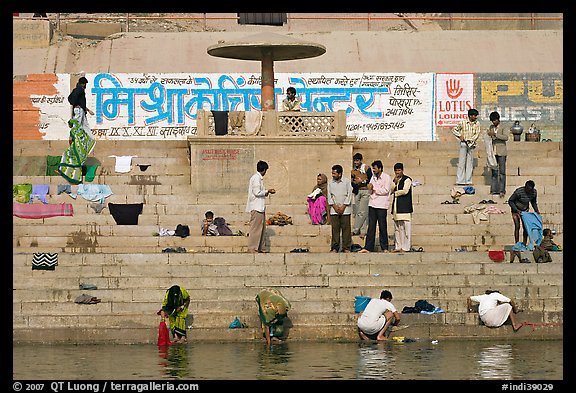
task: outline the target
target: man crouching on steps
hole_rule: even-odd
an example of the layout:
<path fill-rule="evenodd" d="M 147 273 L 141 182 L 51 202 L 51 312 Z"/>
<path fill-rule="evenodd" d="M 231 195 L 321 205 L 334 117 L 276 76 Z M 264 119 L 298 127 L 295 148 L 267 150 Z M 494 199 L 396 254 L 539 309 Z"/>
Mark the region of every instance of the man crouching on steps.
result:
<path fill-rule="evenodd" d="M 515 316 L 520 311 L 513 300 L 503 295 L 497 290 L 486 290 L 484 295 L 470 296 L 467 300 L 468 313 L 473 312 L 472 302 L 479 302 L 478 309 L 479 316 L 484 325 L 490 327 L 500 327 L 509 319 L 515 332 L 525 325 L 525 322 L 518 322 Z"/>
<path fill-rule="evenodd" d="M 371 340 L 386 341 L 390 333 L 389 329 L 393 326 L 397 326 L 401 318 L 400 314 L 391 302 L 392 298 L 391 292 L 387 290 L 383 290 L 380 295 L 380 299 L 371 299 L 363 312 L 359 313 L 357 325 L 360 338 L 364 340 Z"/>

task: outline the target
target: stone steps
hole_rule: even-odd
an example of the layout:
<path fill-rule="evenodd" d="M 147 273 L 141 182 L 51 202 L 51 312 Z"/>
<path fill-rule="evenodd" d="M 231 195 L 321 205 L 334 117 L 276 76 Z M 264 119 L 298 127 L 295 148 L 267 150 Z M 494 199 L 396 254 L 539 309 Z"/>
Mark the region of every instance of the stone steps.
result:
<path fill-rule="evenodd" d="M 506 325 L 496 329 L 487 328 L 479 323 L 474 325 L 456 326 L 449 324 L 427 324 L 411 325 L 407 328 L 394 333 L 390 336 L 400 336 L 424 340 L 505 340 L 563 340 L 562 324 L 551 322 L 547 325 L 538 326 L 533 329 L 528 325 L 517 332 L 513 332 L 512 327 Z M 154 328 L 142 327 L 129 330 L 129 335 L 121 329 L 104 327 L 100 328 L 91 327 L 71 329 L 51 328 L 43 328 L 40 336 L 37 329 L 23 328 L 14 331 L 14 343 L 41 343 L 98 344 L 129 344 L 140 343 L 153 344 L 157 343 L 158 327 L 158 321 L 154 321 Z M 352 324 L 346 326 L 340 325 L 295 327 L 290 328 L 288 335 L 288 341 L 348 341 L 355 342 L 359 340 L 356 327 Z M 188 329 L 188 342 L 247 342 L 257 340 L 262 340 L 262 332 L 260 328 L 231 329 L 227 327 L 196 328 Z"/>
<path fill-rule="evenodd" d="M 190 174 L 188 145 L 186 141 L 163 141 L 160 145 L 151 141 L 99 141 L 92 155 L 100 164 L 95 182 L 113 184 L 113 177 L 120 175 L 114 171 L 115 159 L 109 155 L 133 155 L 131 175 L 147 175 Z M 363 152 L 365 162 L 369 164 L 376 159 L 382 160 L 385 170 L 391 169 L 394 163 L 400 161 L 404 163 L 408 173 L 415 179 L 424 180 L 426 184 L 433 184 L 444 176 L 450 177 L 450 182 L 454 181 L 457 162 L 457 147 L 451 142 L 433 141 L 435 142 L 386 142 L 386 155 L 382 158 L 382 148 L 379 143 L 361 143 L 355 148 Z M 545 143 L 508 143 L 509 154 L 507 164 L 507 177 L 534 177 L 537 186 L 546 184 L 547 178 L 562 175 L 553 169 L 563 165 L 562 144 L 558 142 L 549 142 Z M 19 169 L 24 163 L 34 159 L 39 165 L 46 155 L 61 155 L 67 145 L 67 141 L 13 141 L 14 169 Z M 475 180 L 483 174 L 485 163 L 485 150 L 479 147 L 475 161 Z M 152 164 L 145 172 L 140 171 L 135 165 L 140 164 Z M 538 160 L 538 165 L 534 165 L 534 160 Z M 18 170 L 13 172 L 18 175 Z"/>
<path fill-rule="evenodd" d="M 174 166 L 159 167 L 152 170 L 152 166 L 143 172 L 134 167 L 129 174 L 120 174 L 113 172 L 113 169 L 97 169 L 94 181 L 85 184 L 106 184 L 110 186 L 121 186 L 125 185 L 146 186 L 170 185 L 174 186 L 190 184 L 189 166 L 180 165 Z M 554 172 L 561 165 L 541 168 L 536 171 L 520 169 L 521 175 L 517 175 L 515 171 L 507 175 L 507 188 L 510 194 L 517 187 L 523 186 L 527 179 L 531 179 L 535 181 L 537 189 L 543 192 L 547 192 L 542 187 L 555 186 L 556 192 L 551 188 L 547 191 L 552 194 L 559 193 L 557 188 L 562 186 L 562 174 Z M 434 193 L 438 191 L 449 192 L 455 185 L 456 168 L 446 168 L 443 174 L 429 173 L 420 174 L 416 173 L 409 173 L 413 179 L 428 187 L 437 185 L 439 189 L 431 189 Z M 13 175 L 13 184 L 21 183 L 46 184 L 55 186 L 51 192 L 56 193 L 56 187 L 60 184 L 66 184 L 65 180 L 59 176 L 46 176 L 44 172 L 42 174 L 28 175 Z M 484 175 L 481 169 L 477 169 L 472 179 L 476 182 L 474 186 L 477 190 L 481 187 L 489 187 L 489 177 Z M 314 184 L 314 178 L 310 184 L 310 189 Z M 275 195 L 275 199 L 282 195 Z M 181 181 L 187 179 L 188 183 Z M 419 190 L 425 187 L 415 188 Z M 328 167 L 325 172 L 329 173 Z"/>
<path fill-rule="evenodd" d="M 184 247 L 187 253 L 204 253 L 208 252 L 223 253 L 232 253 L 247 252 L 247 239 L 239 236 L 229 237 L 214 237 L 208 238 L 190 237 L 183 240 L 177 237 L 171 237 L 160 239 L 156 237 L 148 238 L 136 238 L 129 236 L 123 236 L 96 238 L 75 234 L 65 237 L 23 237 L 13 240 L 13 252 L 81 252 L 108 253 L 120 252 L 127 253 L 158 253 L 170 248 Z M 483 252 L 494 249 L 508 249 L 510 242 L 498 242 L 490 237 L 474 236 L 454 236 L 450 244 L 442 240 L 442 235 L 435 236 L 413 236 L 413 248 L 421 247 L 427 252 L 453 251 L 462 249 L 466 251 L 478 251 Z M 269 249 L 271 253 L 286 253 L 295 249 L 304 248 L 308 249 L 310 253 L 327 253 L 330 248 L 330 235 L 316 237 L 310 236 L 282 236 L 278 238 L 271 237 L 265 238 L 265 248 Z M 359 236 L 353 236 L 353 243 L 363 246 L 365 242 Z M 389 244 L 393 247 L 393 240 L 389 234 Z"/>
<path fill-rule="evenodd" d="M 65 316 L 76 317 L 76 314 L 99 316 L 103 318 L 106 316 L 118 318 L 117 324 L 123 319 L 129 319 L 149 325 L 151 320 L 156 319 L 156 312 L 160 307 L 158 302 L 138 302 L 107 300 L 105 291 L 79 291 L 101 298 L 102 302 L 91 307 L 83 304 L 79 305 L 73 302 L 79 293 L 66 302 L 59 302 L 52 300 L 41 310 L 38 303 L 21 303 L 21 310 L 22 314 L 30 314 L 29 318 L 36 318 L 41 316 L 61 319 Z M 209 327 L 214 318 L 212 315 L 216 307 L 226 321 L 235 316 L 257 320 L 257 313 L 254 313 L 254 300 L 252 296 L 249 300 L 226 301 L 223 305 L 221 300 L 213 301 L 192 301 L 189 309 L 194 315 L 203 316 L 206 326 L 200 323 L 199 327 Z M 322 319 L 324 324 L 330 324 L 334 314 L 346 315 L 354 313 L 354 299 L 352 296 L 351 300 L 341 301 L 335 299 L 320 301 L 307 300 L 301 301 L 291 301 L 293 315 L 300 315 L 301 319 L 291 316 L 294 321 L 306 321 L 309 315 L 313 314 Z M 547 298 L 545 302 L 536 300 L 523 300 L 519 303 L 529 311 L 552 313 L 562 313 L 562 298 L 559 296 L 555 298 Z M 439 301 L 429 300 L 432 304 L 445 310 L 449 309 L 451 313 L 466 313 L 466 301 L 462 302 L 461 300 Z M 418 298 L 404 305 L 398 304 L 400 312 L 405 305 L 413 307 Z M 454 305 L 460 305 L 459 309 L 452 310 L 448 307 Z M 287 297 L 291 296 L 288 291 L 283 291 Z M 61 327 L 66 326 L 67 322 L 63 321 Z M 101 321 L 100 324 L 107 324 L 107 321 Z M 151 315 L 142 315 L 147 312 Z M 544 309 L 538 309 L 545 305 Z M 253 289 L 253 293 L 258 291 Z"/>
<path fill-rule="evenodd" d="M 429 252 L 400 254 L 280 254 L 245 254 L 229 255 L 213 254 L 106 254 L 102 256 L 90 253 L 60 254 L 58 265 L 54 271 L 31 270 L 32 254 L 15 254 L 13 261 L 14 276 L 13 289 L 36 300 L 38 294 L 30 295 L 32 289 L 44 291 L 75 291 L 81 282 L 89 282 L 98 286 L 99 290 L 120 293 L 137 292 L 128 298 L 119 298 L 120 301 L 134 301 L 141 298 L 154 298 L 162 293 L 175 277 L 204 284 L 189 287 L 196 300 L 209 299 L 213 289 L 218 299 L 252 299 L 254 295 L 250 289 L 265 286 L 261 281 L 275 282 L 274 286 L 285 287 L 294 301 L 306 298 L 305 293 L 309 287 L 319 287 L 324 292 L 331 288 L 324 296 L 331 301 L 342 295 L 353 301 L 353 295 L 377 295 L 381 284 L 390 280 L 389 287 L 395 288 L 395 302 L 401 302 L 404 297 L 442 297 L 448 300 L 461 297 L 461 292 L 450 292 L 450 288 L 458 288 L 467 281 L 467 291 L 501 282 L 509 286 L 544 286 L 539 295 L 554 297 L 562 296 L 561 292 L 550 291 L 550 287 L 562 285 L 562 281 L 551 281 L 551 277 L 561 277 L 563 273 L 563 252 L 552 252 L 553 262 L 548 264 L 493 263 L 483 252 L 456 253 L 440 253 Z M 515 293 L 515 297 L 528 298 L 535 294 Z M 62 299 L 69 300 L 67 295 L 60 292 L 53 292 Z M 259 272 L 267 268 L 265 276 L 259 276 Z M 156 293 L 144 292 L 154 288 Z"/>
<path fill-rule="evenodd" d="M 177 204 L 149 203 L 143 200 L 149 198 L 116 196 L 112 195 L 104 200 L 105 204 L 111 203 L 122 204 L 143 203 L 143 209 L 138 222 L 142 219 L 148 222 L 168 221 L 169 216 L 180 216 L 181 220 L 192 220 L 199 225 L 204 217 L 204 213 L 209 210 L 213 211 L 215 215 L 225 217 L 227 222 L 241 223 L 249 220 L 249 213 L 245 212 L 245 205 L 234 204 L 226 205 L 196 205 L 192 203 Z M 415 225 L 421 218 L 426 222 L 430 222 L 429 218 L 435 216 L 439 217 L 438 223 L 445 224 L 457 218 L 466 221 L 466 217 L 471 217 L 470 213 L 465 213 L 465 208 L 474 205 L 482 208 L 481 196 L 461 196 L 458 205 L 441 203 L 447 200 L 452 201 L 450 195 L 436 198 L 436 202 L 414 204 Z M 107 206 L 98 214 L 92 206 L 98 201 L 92 202 L 79 197 L 75 200 L 68 197 L 59 196 L 55 198 L 47 198 L 48 203 L 58 204 L 63 203 L 71 204 L 74 211 L 73 216 L 65 216 L 66 220 L 73 224 L 77 222 L 82 223 L 96 222 L 105 225 L 116 224 Z M 307 214 L 307 206 L 303 202 L 290 205 L 282 204 L 268 204 L 265 214 L 268 218 L 279 212 L 290 216 L 293 224 L 313 226 Z M 538 203 L 544 220 L 549 219 L 557 214 L 562 215 L 563 211 L 562 200 L 554 202 L 545 201 Z M 494 214 L 490 214 L 490 221 L 501 220 L 497 217 L 506 217 L 510 220 L 510 206 L 502 202 L 497 198 L 486 196 L 498 203 L 495 204 L 485 204 L 486 207 L 493 206 L 499 210 Z M 36 220 L 44 220 L 45 224 L 55 223 L 62 218 L 54 217 L 29 219 L 14 216 L 14 225 L 25 225 Z M 42 203 L 35 198 L 34 203 Z M 150 220 L 151 216 L 159 220 Z"/>
<path fill-rule="evenodd" d="M 54 271 L 31 271 L 31 254 L 14 254 L 13 309 L 14 341 L 59 342 L 65 341 L 82 342 L 122 342 L 128 334 L 130 342 L 155 342 L 158 318 L 155 314 L 166 287 L 178 282 L 188 288 L 192 299 L 189 309 L 193 317 L 193 327 L 190 331 L 190 340 L 251 340 L 259 338 L 260 333 L 254 299 L 258 289 L 268 286 L 279 287 L 292 304 L 290 338 L 303 340 L 334 339 L 356 340 L 354 297 L 358 295 L 377 296 L 384 286 L 392 291 L 397 308 L 414 305 L 416 300 L 424 299 L 448 312 L 433 315 L 403 314 L 401 322 L 409 327 L 396 334 L 411 337 L 487 337 L 501 336 L 528 337 L 560 337 L 563 309 L 563 253 L 553 253 L 554 262 L 549 264 L 512 264 L 487 262 L 483 253 L 461 253 L 368 254 L 310 254 L 242 254 L 222 256 L 217 254 L 159 254 L 155 255 L 135 254 L 59 254 L 59 263 Z M 521 316 L 525 320 L 552 324 L 533 331 L 529 328 L 515 334 L 509 326 L 501 329 L 482 329 L 477 314 L 466 312 L 466 297 L 496 287 L 513 298 L 524 312 Z M 102 299 L 101 303 L 93 305 L 74 304 L 73 300 L 81 293 L 89 293 Z M 236 315 L 250 327 L 234 331 L 226 328 Z M 79 290 L 78 285 L 83 282 L 97 285 L 98 290 Z M 42 326 L 42 335 L 32 333 Z M 85 337 L 78 336 L 76 332 L 83 332 Z"/>
<path fill-rule="evenodd" d="M 147 252 L 160 252 L 163 248 L 177 246 L 204 252 L 207 248 L 217 249 L 227 252 L 239 252 L 245 250 L 246 240 L 243 236 L 223 237 L 199 237 L 198 224 L 203 216 L 203 209 L 190 214 L 193 204 L 179 210 L 171 206 L 155 206 L 152 210 L 146 205 L 138 221 L 139 225 L 117 225 L 106 208 L 99 215 L 84 202 L 76 201 L 74 217 L 55 217 L 43 219 L 31 219 L 13 218 L 13 246 L 16 251 L 31 251 L 24 248 L 42 248 L 71 249 L 75 246 L 89 246 L 96 252 L 114 252 L 114 246 L 128 250 L 140 247 L 148 248 Z M 429 213 L 414 213 L 413 244 L 422 247 L 428 251 L 446 251 L 473 246 L 483 250 L 493 247 L 503 247 L 514 243 L 509 213 L 490 215 L 489 220 L 475 224 L 472 215 L 460 212 L 463 206 L 440 205 L 435 212 L 434 208 L 422 206 L 422 210 L 433 210 Z M 294 248 L 307 247 L 313 252 L 324 252 L 330 243 L 331 226 L 311 225 L 307 213 L 291 215 L 294 225 L 268 225 L 265 237 L 271 252 L 288 252 Z M 558 231 L 554 241 L 563 244 L 563 232 L 561 212 L 550 214 L 562 205 L 541 204 L 541 210 L 549 212 L 544 215 L 544 225 Z M 232 230 L 249 231 L 246 213 L 224 214 Z M 190 225 L 191 235 L 186 238 L 171 236 L 153 236 L 162 228 L 174 230 L 178 224 Z M 388 216 L 388 232 L 391 245 L 393 242 L 393 220 Z M 304 206 L 293 207 L 282 211 L 305 210 Z M 364 245 L 363 240 L 354 235 L 353 242 Z M 232 213 L 240 208 L 222 207 Z M 169 209 L 171 214 L 159 214 L 165 209 Z M 458 208 L 460 213 L 447 213 Z"/>
<path fill-rule="evenodd" d="M 33 226 L 14 223 L 12 235 L 16 239 L 47 237 L 46 232 L 55 237 L 71 236 L 75 234 L 82 233 L 95 238 L 107 236 L 120 237 L 126 236 L 137 238 L 158 238 L 159 242 L 174 238 L 174 236 L 157 236 L 160 228 L 175 230 L 178 224 L 165 226 L 144 224 L 145 219 L 140 220 L 136 230 L 134 225 L 116 225 L 109 216 L 97 222 L 85 223 L 87 222 L 66 223 L 66 227 L 62 223 L 46 222 L 38 222 L 42 225 Z M 432 224 L 427 221 L 422 220 L 412 226 L 413 236 L 438 236 L 441 229 L 445 236 L 476 236 L 479 232 L 477 226 L 485 230 L 484 235 L 488 236 L 507 237 L 510 233 L 510 227 L 511 221 L 508 215 L 500 214 L 490 217 L 490 222 L 482 222 L 474 225 L 471 217 L 467 220 L 457 217 L 452 217 L 443 224 Z M 298 225 L 267 225 L 268 237 L 287 236 L 318 237 L 322 238 L 331 236 L 331 225 L 314 225 L 307 223 Z M 218 242 L 225 238 L 235 242 L 234 238 L 225 237 L 205 236 L 200 235 L 200 225 L 189 225 L 192 234 L 185 238 L 176 237 L 178 241 L 189 242 L 192 238 L 194 242 Z M 250 227 L 245 220 L 232 221 L 228 223 L 232 231 L 239 230 L 246 233 Z M 188 225 L 190 221 L 180 216 L 172 218 L 173 222 Z M 557 242 L 561 241 L 563 233 L 559 233 L 553 238 Z M 303 221 L 306 217 L 298 218 L 293 217 L 294 222 L 299 219 Z M 389 218 L 388 223 L 391 227 L 393 221 Z M 389 236 L 393 235 L 390 230 Z"/>
<path fill-rule="evenodd" d="M 188 253 L 223 252 L 246 252 L 247 239 L 241 236 L 221 237 L 206 237 L 192 236 L 182 239 L 177 236 L 161 237 L 144 237 L 120 236 L 98 237 L 90 236 L 80 232 L 64 236 L 39 237 L 35 236 L 13 238 L 13 252 L 79 252 L 112 253 L 116 252 L 131 253 L 135 252 L 152 253 L 158 253 L 167 248 L 184 247 Z M 455 251 L 462 249 L 466 251 L 484 251 L 496 249 L 503 249 L 508 250 L 513 241 L 512 234 L 505 237 L 503 241 L 498 241 L 498 236 L 486 235 L 451 236 L 450 243 L 442 239 L 445 235 L 413 236 L 413 248 L 422 247 L 425 252 Z M 284 253 L 300 248 L 307 248 L 310 253 L 325 253 L 330 250 L 330 235 L 314 236 L 269 236 L 265 238 L 265 249 L 272 253 Z M 358 236 L 353 236 L 352 242 L 363 246 L 365 242 Z M 389 245 L 393 248 L 393 237 L 389 234 Z M 557 241 L 562 244 L 562 237 Z M 378 236 L 375 241 L 378 245 Z"/>
<path fill-rule="evenodd" d="M 244 212 L 245 202 L 240 196 L 225 196 L 198 200 L 196 195 L 190 192 L 191 188 L 189 184 L 172 185 L 130 184 L 131 179 L 125 179 L 125 183 L 114 185 L 103 183 L 109 186 L 113 194 L 106 198 L 105 202 L 122 203 L 129 199 L 149 204 L 182 205 L 192 205 L 202 210 L 209 209 L 217 207 L 225 211 Z M 36 180 L 29 177 L 13 177 L 13 184 L 27 183 L 32 184 L 48 184 L 48 190 L 47 199 L 49 203 L 68 203 L 81 205 L 92 202 L 77 194 L 78 186 L 71 186 L 71 195 L 62 192 L 58 195 L 58 186 L 65 183 L 62 178 L 48 177 Z M 420 211 L 427 206 L 434 206 L 450 198 L 450 193 L 454 185 L 450 184 L 445 186 L 437 185 L 426 185 L 413 187 L 413 204 L 418 207 Z M 507 207 L 507 199 L 509 195 L 503 198 L 489 194 L 489 185 L 475 185 L 475 194 L 463 194 L 460 199 L 460 204 L 471 204 L 478 203 L 482 200 L 492 199 L 498 205 Z M 268 199 L 267 210 L 273 211 L 298 207 L 306 208 L 306 194 L 295 200 L 283 195 L 274 195 Z M 545 185 L 537 188 L 539 192 L 539 205 L 549 203 L 554 204 L 562 201 L 563 193 L 563 188 L 552 185 Z M 509 189 L 515 189 L 521 187 L 524 183 L 516 185 L 512 184 L 507 185 Z M 179 184 L 184 178 L 180 176 L 173 176 Z M 37 199 L 33 203 L 40 203 Z"/>
<path fill-rule="evenodd" d="M 185 174 L 190 172 L 190 164 L 187 157 L 161 157 L 145 156 L 132 159 L 130 175 L 168 175 Z M 531 158 L 526 157 L 507 160 L 507 175 L 512 177 L 517 176 L 545 176 L 554 174 L 554 168 L 562 164 L 562 158 Z M 445 165 L 437 165 L 445 157 L 435 157 L 428 160 L 419 160 L 417 164 L 410 166 L 411 170 L 410 176 L 417 180 L 431 176 L 448 176 L 455 180 L 457 162 L 451 164 L 447 158 Z M 38 156 L 24 157 L 16 157 L 13 163 L 14 174 L 28 176 L 46 176 L 44 157 Z M 92 163 L 99 163 L 95 173 L 95 179 L 105 176 L 127 176 L 127 173 L 116 172 L 114 158 L 96 158 Z M 398 156 L 395 160 L 383 161 L 385 171 L 390 173 L 395 162 L 402 161 L 407 169 L 410 162 Z M 474 180 L 485 174 L 484 163 L 476 163 L 474 173 Z M 541 160 L 543 165 L 533 166 L 533 159 Z M 150 165 L 144 169 L 137 165 Z M 327 174 L 330 168 L 326 168 Z"/>
<path fill-rule="evenodd" d="M 32 317 L 24 323 L 19 323 L 15 319 L 14 327 L 20 329 L 31 329 L 27 322 L 33 325 L 46 325 L 53 329 L 69 329 L 70 325 L 77 329 L 125 329 L 132 335 L 133 331 L 144 329 L 149 331 L 157 327 L 159 319 L 155 312 L 148 316 L 112 313 L 107 312 L 107 306 L 100 303 L 92 305 L 80 305 L 74 304 L 76 308 L 70 311 L 70 315 L 53 316 L 45 315 L 39 315 Z M 292 309 L 289 313 L 290 322 L 295 329 L 307 330 L 311 329 L 317 333 L 323 330 L 331 329 L 356 331 L 355 327 L 357 315 L 353 312 L 333 312 L 321 313 L 313 312 L 309 313 L 296 311 Z M 457 312 L 455 313 L 441 313 L 429 315 L 421 314 L 402 314 L 402 324 L 407 325 L 415 329 L 435 325 L 435 328 L 445 328 L 452 324 L 455 328 L 464 329 L 482 324 L 476 313 Z M 258 317 L 256 303 L 253 302 L 252 309 L 235 312 L 212 312 L 208 314 L 203 314 L 199 311 L 189 310 L 193 316 L 192 335 L 197 329 L 216 330 L 226 327 L 237 317 L 249 327 L 258 329 L 260 325 Z M 562 312 L 549 312 L 535 311 L 522 313 L 517 317 L 529 321 L 562 321 Z M 87 314 L 77 309 L 90 307 L 93 311 Z M 326 304 L 319 304 L 318 307 L 322 307 Z M 298 303 L 291 306 L 297 307 Z"/>
<path fill-rule="evenodd" d="M 248 231 L 244 186 L 228 192 L 201 193 L 192 187 L 188 141 L 153 142 L 99 141 L 93 155 L 100 163 L 94 184 L 108 184 L 114 193 L 105 203 L 145 203 L 137 225 L 117 225 L 106 207 L 100 214 L 90 207 L 93 202 L 63 194 L 57 195 L 57 185 L 67 183 L 59 176 L 44 176 L 38 168 L 45 154 L 60 155 L 67 145 L 67 141 L 26 141 L 13 144 L 14 164 L 13 183 L 50 184 L 49 203 L 72 203 L 75 216 L 40 219 L 13 218 L 13 342 L 155 342 L 157 336 L 158 310 L 166 288 L 178 282 L 191 292 L 190 312 L 194 317 L 190 340 L 252 340 L 262 338 L 254 298 L 259 289 L 269 286 L 279 288 L 292 301 L 290 338 L 304 340 L 334 339 L 357 340 L 354 298 L 359 295 L 378 296 L 382 288 L 390 289 L 399 310 L 423 298 L 448 312 L 434 315 L 404 314 L 402 321 L 410 326 L 397 334 L 414 337 L 489 337 L 562 338 L 563 304 L 563 252 L 552 253 L 552 264 L 492 263 L 485 251 L 513 245 L 513 228 L 508 205 L 489 194 L 488 178 L 482 175 L 485 153 L 478 148 L 478 166 L 475 171 L 476 194 L 462 196 L 459 205 L 444 205 L 454 184 L 456 151 L 453 143 L 400 142 L 357 145 L 368 163 L 387 152 L 382 160 L 386 169 L 401 160 L 410 171 L 405 172 L 423 184 L 414 188 L 413 245 L 426 251 L 408 253 L 328 254 L 332 227 L 311 225 L 306 209 L 305 193 L 287 190 L 268 199 L 267 216 L 282 212 L 292 217 L 294 225 L 267 227 L 266 242 L 271 254 L 246 254 L 246 237 L 199 237 L 199 223 L 208 209 L 225 218 L 233 230 Z M 536 182 L 545 226 L 557 230 L 556 243 L 563 245 L 563 166 L 562 143 L 510 143 L 507 182 L 509 194 L 530 178 Z M 466 313 L 466 297 L 494 287 L 517 301 L 527 320 L 552 324 L 513 333 L 510 326 L 492 330 L 480 325 L 477 313 Z M 463 209 L 484 199 L 494 199 L 505 214 L 492 214 L 489 221 L 474 224 L 471 214 L 464 214 Z M 58 252 L 60 262 L 54 271 L 30 270 L 34 252 Z M 178 224 L 189 225 L 192 235 L 185 238 L 152 236 L 161 228 L 175 229 Z M 108 155 L 134 155 L 131 173 L 115 173 L 115 160 Z M 80 293 L 91 293 L 103 300 L 97 305 L 78 305 L 73 302 Z M 235 315 L 250 326 L 246 329 L 227 329 Z M 187 253 L 162 253 L 168 247 L 185 247 Z M 81 282 L 96 284 L 99 290 L 78 290 Z M 388 235 L 393 245 L 393 221 L 388 217 Z M 308 248 L 310 253 L 289 253 L 293 248 Z M 137 163 L 152 165 L 145 171 L 138 170 Z M 363 245 L 364 241 L 354 235 L 353 242 Z M 522 255 L 533 260 L 530 252 Z"/>

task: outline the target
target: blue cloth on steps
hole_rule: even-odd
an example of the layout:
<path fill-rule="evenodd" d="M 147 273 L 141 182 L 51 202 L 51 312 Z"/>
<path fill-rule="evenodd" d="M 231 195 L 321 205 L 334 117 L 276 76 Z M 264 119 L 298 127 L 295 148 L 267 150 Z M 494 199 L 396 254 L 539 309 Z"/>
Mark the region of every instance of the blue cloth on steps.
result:
<path fill-rule="evenodd" d="M 522 242 L 518 242 L 512 246 L 512 251 L 533 251 L 534 249 L 534 244 L 530 243 L 529 245 L 526 245 Z"/>
<path fill-rule="evenodd" d="M 75 198 L 77 194 L 78 195 L 87 200 L 93 202 L 104 203 L 105 199 L 111 195 L 114 195 L 109 185 L 101 184 L 79 184 L 78 187 L 77 193 L 69 194 Z"/>
<path fill-rule="evenodd" d="M 521 217 L 527 231 L 529 240 L 535 244 L 533 245 L 539 246 L 542 241 L 543 237 L 543 226 L 542 217 L 538 213 L 534 212 L 521 212 Z"/>
<path fill-rule="evenodd" d="M 48 203 L 47 199 L 47 195 L 49 191 L 49 184 L 33 184 L 32 187 L 32 191 L 30 195 L 29 203 L 31 204 L 36 197 L 44 204 Z"/>
<path fill-rule="evenodd" d="M 423 310 L 419 313 L 425 314 L 429 314 L 444 313 L 445 311 L 439 307 L 435 307 L 434 310 L 430 311 L 425 311 Z"/>

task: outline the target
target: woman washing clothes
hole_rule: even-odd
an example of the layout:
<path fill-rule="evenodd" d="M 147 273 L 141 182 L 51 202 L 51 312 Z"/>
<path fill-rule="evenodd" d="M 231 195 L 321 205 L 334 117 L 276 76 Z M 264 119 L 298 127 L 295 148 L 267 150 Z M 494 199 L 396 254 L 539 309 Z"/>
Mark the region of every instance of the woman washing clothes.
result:
<path fill-rule="evenodd" d="M 258 305 L 258 310 L 264 337 L 268 346 L 273 342 L 281 342 L 285 335 L 284 326 L 284 320 L 287 316 L 287 312 L 290 310 L 291 306 L 288 300 L 277 290 L 272 288 L 260 290 L 260 292 L 256 295 L 256 302 Z"/>
<path fill-rule="evenodd" d="M 159 313 L 163 319 L 168 318 L 173 339 L 173 343 L 186 343 L 186 318 L 188 314 L 188 307 L 190 303 L 190 296 L 185 288 L 177 285 L 174 285 L 167 290 L 163 300 L 162 307 Z"/>

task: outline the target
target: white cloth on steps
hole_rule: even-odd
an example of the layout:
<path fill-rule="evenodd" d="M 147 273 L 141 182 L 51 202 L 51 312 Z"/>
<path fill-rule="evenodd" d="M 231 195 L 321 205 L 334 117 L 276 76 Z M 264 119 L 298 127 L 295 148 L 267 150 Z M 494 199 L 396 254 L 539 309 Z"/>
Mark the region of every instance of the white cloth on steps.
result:
<path fill-rule="evenodd" d="M 131 161 L 133 157 L 138 157 L 136 156 L 120 156 L 112 155 L 108 157 L 114 157 L 116 158 L 115 171 L 121 173 L 123 173 L 130 172 L 131 168 Z"/>

